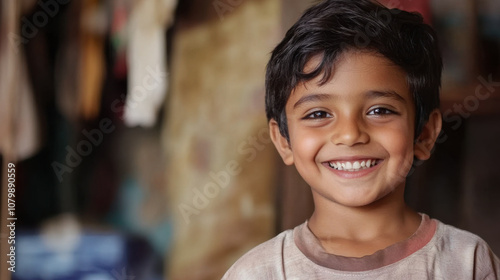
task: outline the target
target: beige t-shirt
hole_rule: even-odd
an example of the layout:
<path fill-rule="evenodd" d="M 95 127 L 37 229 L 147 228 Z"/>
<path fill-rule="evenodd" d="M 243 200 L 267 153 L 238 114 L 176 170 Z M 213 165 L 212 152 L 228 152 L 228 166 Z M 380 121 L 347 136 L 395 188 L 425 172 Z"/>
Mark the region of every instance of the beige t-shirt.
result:
<path fill-rule="evenodd" d="M 226 273 L 222 279 L 236 279 L 240 280 L 253 279 L 271 279 L 275 280 L 282 279 L 406 279 L 500 279 L 500 261 L 491 250 L 484 240 L 473 234 L 442 223 L 422 213 L 422 221 L 417 231 L 408 239 L 390 246 L 371 255 L 359 258 L 338 256 L 326 253 L 319 241 L 309 229 L 306 222 L 298 226 L 294 229 L 285 231 L 274 238 L 254 248 L 237 261 Z"/>

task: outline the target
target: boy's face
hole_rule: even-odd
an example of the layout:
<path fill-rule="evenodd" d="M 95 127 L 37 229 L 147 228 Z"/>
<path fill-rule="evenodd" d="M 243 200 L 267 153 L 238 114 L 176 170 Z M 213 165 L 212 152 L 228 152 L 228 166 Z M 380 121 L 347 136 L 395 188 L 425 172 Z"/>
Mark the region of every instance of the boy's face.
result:
<path fill-rule="evenodd" d="M 298 171 L 312 189 L 314 197 L 352 207 L 368 205 L 392 193 L 403 186 L 415 155 L 423 160 L 431 154 L 427 151 L 421 151 L 421 146 L 414 146 L 414 134 L 415 106 L 407 84 L 405 72 L 382 56 L 364 52 L 347 52 L 341 56 L 336 64 L 330 80 L 323 85 L 319 85 L 322 74 L 312 80 L 299 84 L 292 92 L 285 107 L 290 139 L 289 143 L 279 132 L 275 121 L 270 121 L 272 138 L 286 165 L 295 164 Z M 305 72 L 311 71 L 318 65 L 320 58 L 315 56 L 306 65 Z"/>

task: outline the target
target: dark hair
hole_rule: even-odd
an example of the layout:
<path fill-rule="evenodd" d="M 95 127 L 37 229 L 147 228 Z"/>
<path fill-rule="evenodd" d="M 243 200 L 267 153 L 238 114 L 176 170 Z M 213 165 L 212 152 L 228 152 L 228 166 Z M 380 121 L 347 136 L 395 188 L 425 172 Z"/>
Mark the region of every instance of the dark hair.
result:
<path fill-rule="evenodd" d="M 415 130 L 415 139 L 420 134 L 432 110 L 439 107 L 439 90 L 441 82 L 442 60 L 435 32 L 430 26 L 424 23 L 421 15 L 396 9 L 389 9 L 377 2 L 366 0 L 326 0 L 308 9 L 296 23 L 289 29 L 281 43 L 273 50 L 266 72 L 266 112 L 268 120 L 274 119 L 278 123 L 281 134 L 289 140 L 285 106 L 292 91 L 300 82 L 310 80 L 323 73 L 321 82 L 326 83 L 330 78 L 336 58 L 343 53 L 350 50 L 364 50 L 381 54 L 403 69 L 407 75 L 407 82 L 416 107 Z M 315 55 L 322 55 L 322 61 L 316 69 L 308 73 L 303 73 L 305 64 Z"/>

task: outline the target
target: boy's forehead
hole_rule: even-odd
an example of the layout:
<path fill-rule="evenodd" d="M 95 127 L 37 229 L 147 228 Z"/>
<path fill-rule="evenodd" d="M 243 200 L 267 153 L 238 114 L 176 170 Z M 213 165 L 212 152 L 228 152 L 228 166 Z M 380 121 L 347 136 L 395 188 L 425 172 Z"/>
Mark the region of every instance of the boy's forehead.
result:
<path fill-rule="evenodd" d="M 409 90 L 407 79 L 407 73 L 400 67 L 396 65 L 390 60 L 379 53 L 366 51 L 347 51 L 337 56 L 331 67 L 327 67 L 323 64 L 323 54 L 318 54 L 313 56 L 305 63 L 303 73 L 309 73 L 314 72 L 320 65 L 324 70 L 331 69 L 331 73 L 327 73 L 323 72 L 309 80 L 301 80 L 291 91 L 290 97 L 295 96 L 297 91 L 304 93 L 304 89 L 307 91 L 320 88 L 329 84 L 334 84 L 333 88 L 329 86 L 326 88 L 333 89 L 337 89 L 341 92 L 366 92 L 370 91 L 389 92 L 396 92 L 408 99 L 409 103 L 413 103 L 413 98 Z M 326 74 L 328 79 L 324 79 Z"/>
<path fill-rule="evenodd" d="M 330 63 L 335 64 L 346 62 L 348 63 L 354 56 L 358 59 L 363 59 L 376 57 L 378 63 L 382 66 L 392 66 L 400 68 L 390 60 L 381 54 L 377 52 L 368 50 L 346 50 L 337 55 L 335 59 Z M 312 56 L 307 60 L 304 66 L 303 71 L 305 73 L 309 73 L 313 71 L 319 67 L 322 62 L 323 58 L 323 53 L 319 53 Z"/>

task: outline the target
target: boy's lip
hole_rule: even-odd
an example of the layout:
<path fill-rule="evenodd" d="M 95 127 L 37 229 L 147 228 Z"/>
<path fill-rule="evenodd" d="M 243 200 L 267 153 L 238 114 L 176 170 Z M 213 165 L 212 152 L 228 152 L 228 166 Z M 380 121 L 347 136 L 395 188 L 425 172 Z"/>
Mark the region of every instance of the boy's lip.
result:
<path fill-rule="evenodd" d="M 328 161 L 322 163 L 322 165 L 338 176 L 347 179 L 353 179 L 363 177 L 369 174 L 378 169 L 380 165 L 384 160 L 382 159 L 371 157 L 366 157 L 343 157 Z M 336 168 L 333 166 L 338 166 L 339 163 L 342 164 L 343 168 Z M 369 160 L 371 166 L 367 167 L 365 166 Z M 356 168 L 353 166 L 356 161 Z M 346 167 L 351 168 L 346 170 Z M 377 164 L 373 164 L 374 161 Z M 346 164 L 349 163 L 349 165 Z"/>
<path fill-rule="evenodd" d="M 341 177 L 348 178 L 355 178 L 364 176 L 370 173 L 375 170 L 383 161 L 384 160 L 378 157 L 364 155 L 360 156 L 340 156 L 321 163 L 323 165 L 336 174 Z"/>
<path fill-rule="evenodd" d="M 349 162 L 349 163 L 353 164 L 356 162 L 360 163 L 365 162 L 365 163 L 369 160 L 372 162 L 376 162 L 380 163 L 382 160 L 381 158 L 373 156 L 345 156 L 341 157 L 337 157 L 323 162 L 323 164 L 338 163 L 345 163 Z"/>
<path fill-rule="evenodd" d="M 338 157 L 325 161 L 326 162 L 348 162 L 367 160 L 371 159 L 372 160 L 381 160 L 380 158 L 372 156 L 341 156 L 343 157 Z"/>

